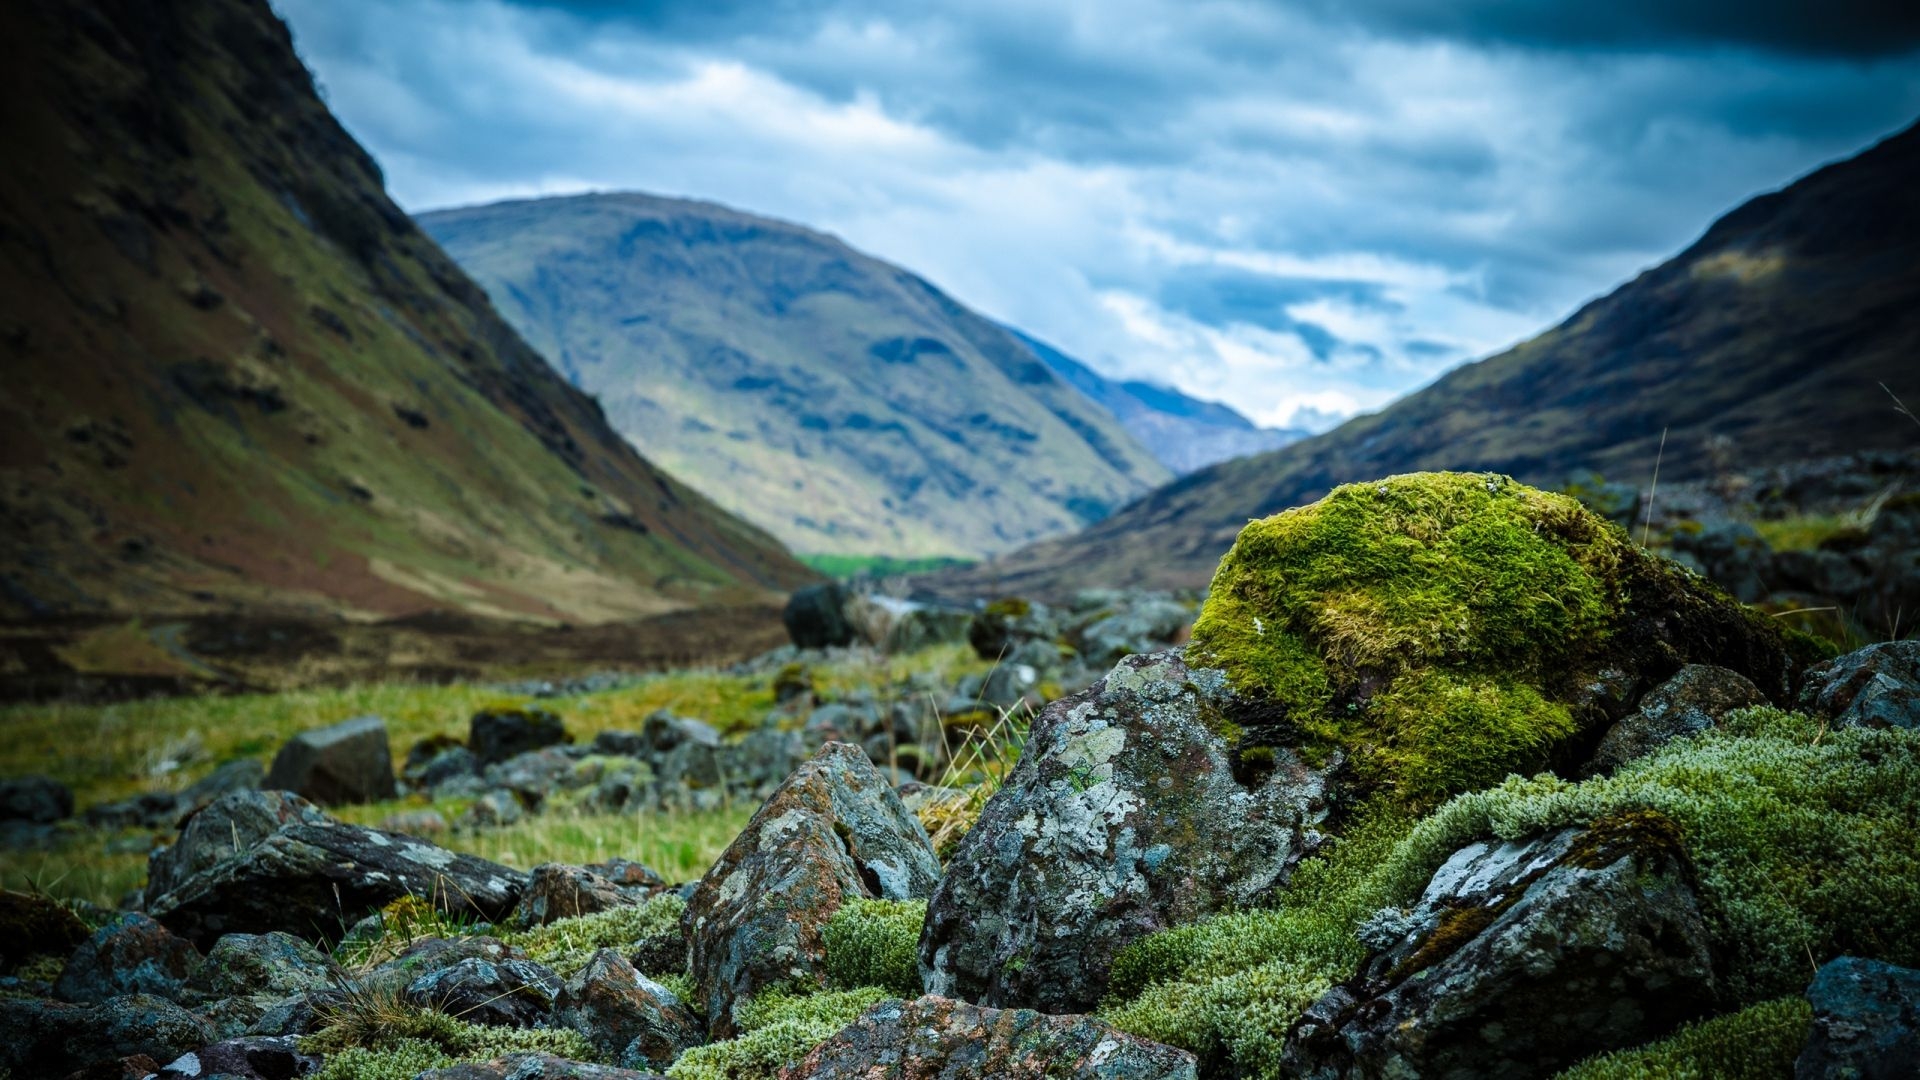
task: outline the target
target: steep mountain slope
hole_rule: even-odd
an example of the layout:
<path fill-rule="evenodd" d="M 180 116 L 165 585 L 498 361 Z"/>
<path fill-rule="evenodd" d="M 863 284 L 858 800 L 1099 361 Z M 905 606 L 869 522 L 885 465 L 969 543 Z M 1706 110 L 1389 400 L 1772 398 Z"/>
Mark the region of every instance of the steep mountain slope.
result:
<path fill-rule="evenodd" d="M 1088 585 L 1202 586 L 1244 522 L 1316 499 L 1336 484 L 1428 469 L 1495 470 L 1535 484 L 1555 484 L 1580 467 L 1644 484 L 1660 456 L 1662 479 L 1701 477 L 1714 468 L 1709 442 L 1719 436 L 1742 468 L 1869 449 L 1912 447 L 1920 437 L 1912 419 L 1895 411 L 1883 383 L 1912 406 L 1920 407 L 1920 126 L 1736 208 L 1686 251 L 1585 307 L 1561 325 L 1500 355 L 1461 368 L 1388 408 L 1274 452 L 1220 464 L 1164 487 L 1078 536 L 1033 546 L 983 566 L 928 579 L 929 589 L 959 593 L 1057 593 Z"/>
<path fill-rule="evenodd" d="M 812 576 L 765 534 L 731 517 L 642 459 L 610 428 L 593 402 L 561 379 L 499 319 L 482 294 L 385 195 L 377 166 L 331 117 L 265 0 L 26 0 L 0 9 L 10 61 L 0 69 L 6 163 L 0 174 L 0 352 L 6 356 L 7 391 L 0 403 L 0 612 L 13 616 L 84 612 L 306 612 L 374 616 L 434 611 L 576 622 L 643 616 L 703 602 L 757 598 Z"/>
<path fill-rule="evenodd" d="M 1303 430 L 1263 428 L 1224 404 L 1199 400 L 1170 387 L 1142 381 L 1110 379 L 1042 341 L 1016 330 L 1012 331 L 1059 376 L 1109 412 L 1164 465 L 1181 476 L 1218 462 L 1278 448 L 1308 436 Z"/>
<path fill-rule="evenodd" d="M 1062 381 L 1013 336 L 916 277 L 818 233 L 706 203 L 617 194 L 509 202 L 424 215 L 420 222 L 488 291 L 504 315 L 578 385 L 599 396 L 615 426 L 649 457 L 801 552 L 901 556 L 980 556 L 1085 526 L 1171 476 L 1113 418 Z"/>

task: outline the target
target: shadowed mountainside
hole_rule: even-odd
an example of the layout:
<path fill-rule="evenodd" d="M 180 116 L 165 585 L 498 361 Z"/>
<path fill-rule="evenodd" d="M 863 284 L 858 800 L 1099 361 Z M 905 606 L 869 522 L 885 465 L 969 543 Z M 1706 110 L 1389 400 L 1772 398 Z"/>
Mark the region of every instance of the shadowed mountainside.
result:
<path fill-rule="evenodd" d="M 8 162 L 0 177 L 0 332 L 10 384 L 0 407 L 0 519 L 6 524 L 0 614 L 282 611 L 376 617 L 437 610 L 492 617 L 590 622 L 648 616 L 701 604 L 755 600 L 813 577 L 776 543 L 643 460 L 610 428 L 595 403 L 555 374 L 494 312 L 483 293 L 386 197 L 378 168 L 321 103 L 283 25 L 262 0 L 203 0 L 154 6 L 125 0 L 29 0 L 0 12 L 12 60 L 0 71 Z"/>
<path fill-rule="evenodd" d="M 1713 471 L 1712 439 L 1742 468 L 1874 449 L 1911 447 L 1920 437 L 1914 419 L 1895 410 L 1884 384 L 1914 407 L 1920 402 L 1920 126 L 1734 209 L 1685 251 L 1581 309 L 1559 326 L 1494 357 L 1462 367 L 1384 410 L 1276 451 L 1220 464 L 1176 481 L 1078 535 L 1028 547 L 987 564 L 928 576 L 921 585 L 937 593 L 1055 595 L 1090 586 L 1201 587 L 1246 521 L 1314 500 L 1341 483 L 1417 470 L 1491 470 L 1549 486 L 1584 468 L 1644 484 L 1660 456 L 1662 479 L 1695 479 Z"/>
<path fill-rule="evenodd" d="M 967 309 L 920 278 L 813 231 L 706 203 L 627 193 L 516 201 L 425 214 L 420 222 L 489 292 L 504 315 L 575 383 L 599 396 L 615 425 L 647 456 L 805 554 L 978 557 L 1086 526 L 1172 475 L 1109 414 L 1063 381 L 1010 332 Z"/>

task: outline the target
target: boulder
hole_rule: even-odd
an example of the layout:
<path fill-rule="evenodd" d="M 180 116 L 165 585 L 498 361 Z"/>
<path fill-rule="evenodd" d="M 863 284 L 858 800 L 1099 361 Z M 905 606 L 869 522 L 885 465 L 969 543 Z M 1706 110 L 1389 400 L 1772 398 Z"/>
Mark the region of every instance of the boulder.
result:
<path fill-rule="evenodd" d="M 1768 704 L 1767 699 L 1751 681 L 1734 671 L 1711 665 L 1690 664 L 1642 698 L 1636 711 L 1609 727 L 1583 774 L 1588 776 L 1608 774 L 1625 763 L 1647 756 L 1672 739 L 1708 730 L 1734 709 Z"/>
<path fill-rule="evenodd" d="M 70 908 L 43 894 L 0 890 L 0 974 L 11 974 L 22 961 L 38 955 L 68 956 L 91 936 L 88 927 Z"/>
<path fill-rule="evenodd" d="M 44 775 L 28 775 L 19 777 L 0 779 L 0 822 L 19 821 L 37 824 L 49 824 L 73 816 L 74 798 L 71 790 L 57 780 Z"/>
<path fill-rule="evenodd" d="M 144 993 L 177 1000 L 186 982 L 203 963 L 199 951 L 189 942 L 172 934 L 163 926 L 142 913 L 121 914 L 95 932 L 74 950 L 54 987 L 55 996 L 67 1002 L 95 1002 L 129 994 Z"/>
<path fill-rule="evenodd" d="M 848 598 L 843 608 L 846 620 L 860 639 L 887 654 L 904 654 L 935 644 L 962 640 L 967 634 L 973 615 L 961 609 L 934 606 L 910 600 L 878 594 L 856 594 Z"/>
<path fill-rule="evenodd" d="M 563 986 L 558 976 L 545 966 L 526 959 L 510 958 L 497 961 L 478 957 L 470 957 L 449 966 L 425 973 L 408 985 L 402 998 L 412 1004 L 442 1012 L 467 1022 L 494 1026 L 529 1027 L 544 1025 Z"/>
<path fill-rule="evenodd" d="M 220 1003 L 234 1006 L 219 1021 L 250 1027 L 271 1005 L 291 995 L 321 990 L 331 986 L 330 960 L 307 942 L 284 932 L 272 932 L 264 934 L 230 933 L 220 937 L 185 986 L 182 1001 L 197 1008 Z"/>
<path fill-rule="evenodd" d="M 812 1049 L 801 1062 L 782 1071 L 781 1080 L 995 1080 L 1020 1076 L 1058 1080 L 1196 1080 L 1196 1062 L 1191 1053 L 1123 1033 L 1094 1018 L 1082 1015 L 1052 1016 L 1029 1010 L 986 1008 L 934 995 L 907 1002 L 891 1000 L 875 1004 L 850 1025 Z"/>
<path fill-rule="evenodd" d="M 545 710 L 531 709 L 484 710 L 470 718 L 467 748 L 481 767 L 506 761 L 520 754 L 570 741 L 559 716 Z"/>
<path fill-rule="evenodd" d="M 1025 643 L 1035 641 L 1050 642 L 1060 634 L 1059 622 L 1046 605 L 1013 596 L 993 601 L 972 617 L 967 627 L 966 638 L 978 656 L 988 660 L 1002 660 Z"/>
<path fill-rule="evenodd" d="M 474 777 L 479 773 L 481 765 L 473 753 L 464 746 L 457 743 L 438 750 L 416 765 L 411 765 L 403 772 L 406 779 L 420 790 L 430 791 Z"/>
<path fill-rule="evenodd" d="M 1650 1042 L 1711 1006 L 1715 990 L 1708 936 L 1676 825 L 1661 816 L 1643 813 L 1585 829 L 1565 829 L 1525 842 L 1477 842 L 1455 853 L 1433 876 L 1412 912 L 1383 912 L 1362 930 L 1362 939 L 1376 947 L 1353 978 L 1312 1004 L 1287 1036 L 1281 1071 L 1304 1080 L 1417 1077 L 1441 1080 L 1545 1077 L 1588 1056 Z"/>
<path fill-rule="evenodd" d="M 363 716 L 295 735 L 277 752 L 266 778 L 266 787 L 294 792 L 320 805 L 344 805 L 393 798 L 396 788 L 390 745 L 384 720 L 373 716 Z"/>
<path fill-rule="evenodd" d="M 713 1036 L 728 1039 L 738 1032 L 734 1007 L 766 987 L 795 982 L 824 984 L 824 924 L 848 897 L 876 897 L 897 900 L 928 897 L 941 871 L 925 832 L 857 746 L 831 742 L 798 768 L 766 801 L 691 894 L 682 924 L 690 944 L 692 970 Z"/>
<path fill-rule="evenodd" d="M 1842 956 L 1821 966 L 1806 994 L 1814 1012 L 1810 1037 L 1795 1065 L 1795 1080 L 1905 1080 L 1916 1075 L 1916 1065 L 1920 1063 L 1920 971 L 1866 959 Z"/>
<path fill-rule="evenodd" d="M 1072 633 L 1072 638 L 1080 654 L 1091 665 L 1105 665 L 1113 663 L 1125 655 L 1158 651 L 1179 640 L 1193 619 L 1193 612 L 1186 606 L 1170 600 L 1154 598 L 1144 600 L 1088 624 Z"/>
<path fill-rule="evenodd" d="M 151 1080 L 206 1080 L 217 1077 L 221 1080 L 296 1080 L 319 1071 L 323 1063 L 321 1056 L 302 1053 L 293 1037 L 256 1037 L 229 1039 L 206 1046 L 181 1056 L 159 1070 Z"/>
<path fill-rule="evenodd" d="M 525 817 L 526 812 L 520 796 L 512 790 L 497 789 L 483 792 L 453 823 L 452 831 L 464 833 L 502 827 L 516 823 Z"/>
<path fill-rule="evenodd" d="M 169 1000 L 139 993 L 90 1004 L 0 997 L 0 1069 L 10 1069 L 16 1078 L 63 1076 L 80 1066 L 143 1054 L 156 1061 L 172 1061 L 185 1052 L 214 1042 L 212 1033 L 204 1021 Z"/>
<path fill-rule="evenodd" d="M 194 876 L 268 837 L 282 827 L 295 823 L 316 825 L 328 822 L 326 815 L 308 801 L 291 793 L 276 791 L 245 791 L 223 796 L 191 816 L 182 826 L 180 837 L 173 845 L 154 852 L 149 858 L 146 894 L 150 899 L 164 894 Z"/>
<path fill-rule="evenodd" d="M 586 967 L 567 980 L 554 1007 L 553 1024 L 577 1031 L 609 1059 L 627 1068 L 666 1068 L 683 1052 L 702 1043 L 702 1027 L 696 1017 L 671 991 L 644 976 L 616 951 L 604 948 L 595 954 Z"/>
<path fill-rule="evenodd" d="M 420 1073 L 414 1080 L 665 1080 L 659 1074 L 609 1066 L 570 1061 L 550 1054 L 534 1052 L 514 1053 L 488 1062 L 470 1062 Z"/>
<path fill-rule="evenodd" d="M 425 938 L 412 942 L 397 956 L 378 965 L 362 979 L 363 984 L 402 990 L 424 976 L 452 968 L 471 959 L 479 959 L 495 964 L 528 959 L 523 950 L 491 936 L 476 935 L 451 938 Z"/>
<path fill-rule="evenodd" d="M 405 895 L 424 897 L 445 911 L 497 922 L 510 912 L 526 882 L 522 873 L 473 856 L 458 854 L 408 836 L 332 821 L 295 796 L 280 804 L 285 819 L 262 836 L 257 798 L 280 793 L 246 792 L 224 797 L 188 821 L 189 834 L 206 818 L 235 823 L 233 838 L 198 837 L 190 846 L 185 834 L 179 845 L 200 869 L 186 875 L 169 859 L 151 876 L 166 885 L 147 898 L 148 913 L 174 931 L 204 947 L 226 933 L 282 930 L 303 937 L 337 939 L 355 920 Z M 248 819 L 249 832 L 239 832 L 240 819 Z"/>
<path fill-rule="evenodd" d="M 1800 697 L 1801 708 L 1841 726 L 1901 727 L 1909 729 L 1920 725 L 1920 639 L 1876 643 L 1808 670 Z"/>
<path fill-rule="evenodd" d="M 1331 799 L 1328 776 L 1281 747 L 1237 756 L 1222 730 L 1237 702 L 1218 671 L 1190 669 L 1175 651 L 1127 658 L 1089 690 L 1049 705 L 1035 721 L 1019 763 L 954 851 L 930 905 L 920 948 L 927 991 L 996 1006 L 1027 1006 L 1050 1012 L 1087 1012 L 1101 1000 L 1115 953 L 1137 937 L 1222 910 L 1256 904 L 1286 882 L 1295 864 L 1314 847 Z"/>
<path fill-rule="evenodd" d="M 98 1061 L 66 1075 L 63 1080 L 152 1080 L 163 1067 L 146 1054 L 137 1054 L 110 1060 Z"/>
<path fill-rule="evenodd" d="M 448 821 L 439 811 L 431 809 L 417 809 L 396 812 L 386 815 L 377 826 L 384 831 L 404 834 L 421 838 L 430 838 L 447 833 L 450 828 Z"/>
<path fill-rule="evenodd" d="M 847 592 L 838 582 L 827 582 L 805 587 L 794 592 L 783 610 L 782 618 L 790 639 L 797 648 L 812 649 L 846 646 L 854 640 L 855 632 L 844 614 Z"/>
<path fill-rule="evenodd" d="M 596 755 L 633 757 L 644 757 L 648 749 L 647 741 L 640 732 L 615 729 L 598 731 L 589 745 L 589 753 Z"/>
<path fill-rule="evenodd" d="M 513 922 L 521 926 L 543 925 L 558 919 L 600 912 L 617 907 L 634 906 L 644 901 L 653 887 L 660 884 L 656 874 L 637 885 L 621 885 L 587 868 L 549 862 L 534 868 L 512 916 Z"/>

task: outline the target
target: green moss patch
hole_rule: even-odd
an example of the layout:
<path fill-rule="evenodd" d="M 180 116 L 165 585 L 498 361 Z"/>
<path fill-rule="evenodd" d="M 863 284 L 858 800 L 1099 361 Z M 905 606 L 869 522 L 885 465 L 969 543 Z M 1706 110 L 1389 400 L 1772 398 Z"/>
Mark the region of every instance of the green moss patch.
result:
<path fill-rule="evenodd" d="M 923 900 L 891 901 L 856 897 L 841 905 L 823 928 L 827 972 L 831 983 L 840 988 L 878 987 L 897 997 L 910 998 L 920 996 L 921 984 L 917 958 L 917 947 L 928 904 Z"/>
<path fill-rule="evenodd" d="M 886 991 L 871 986 L 854 990 L 793 995 L 778 989 L 763 992 L 740 1012 L 741 1035 L 733 1039 L 694 1048 L 683 1054 L 667 1071 L 668 1080 L 774 1080 L 784 1067 L 798 1062 L 808 1051 L 849 1024 L 870 1007 L 890 997 Z"/>
<path fill-rule="evenodd" d="M 1554 1080 L 1774 1080 L 1793 1075 L 1793 1066 L 1810 1033 L 1811 1008 L 1805 1000 L 1795 995 L 1758 1004 L 1737 1012 L 1687 1026 L 1665 1039 L 1641 1048 L 1613 1053 L 1589 1060 L 1559 1074 Z"/>

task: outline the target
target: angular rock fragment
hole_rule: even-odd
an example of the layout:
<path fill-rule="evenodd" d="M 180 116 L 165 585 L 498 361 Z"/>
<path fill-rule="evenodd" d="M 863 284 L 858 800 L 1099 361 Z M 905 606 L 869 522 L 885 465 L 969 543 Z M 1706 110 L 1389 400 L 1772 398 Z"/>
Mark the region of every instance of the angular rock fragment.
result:
<path fill-rule="evenodd" d="M 442 1012 L 470 1023 L 510 1027 L 534 1027 L 547 1021 L 563 983 L 552 970 L 526 959 L 510 958 L 497 961 L 471 956 L 452 965 L 420 975 L 405 990 L 402 998 L 412 1004 Z"/>
<path fill-rule="evenodd" d="M 568 742 L 568 736 L 559 717 L 543 709 L 481 710 L 470 719 L 467 747 L 478 764 L 484 766 L 503 762 L 520 754 Z"/>
<path fill-rule="evenodd" d="M 54 987 L 55 996 L 67 1002 L 94 1002 L 138 992 L 178 1000 L 184 985 L 202 964 L 201 954 L 193 945 L 141 913 L 126 913 L 104 925 L 74 950 Z"/>
<path fill-rule="evenodd" d="M 1800 697 L 1800 708 L 1834 721 L 1837 726 L 1920 727 L 1920 639 L 1876 643 L 1808 670 Z"/>
<path fill-rule="evenodd" d="M 1648 755 L 1673 739 L 1707 730 L 1734 709 L 1768 704 L 1767 699 L 1752 682 L 1735 671 L 1710 665 L 1690 664 L 1641 698 L 1636 711 L 1620 720 L 1607 731 L 1584 772 L 1590 776 L 1610 773 L 1625 763 Z"/>
<path fill-rule="evenodd" d="M 673 992 L 640 974 L 623 956 L 608 948 L 597 952 L 586 967 L 565 982 L 554 1008 L 554 1024 L 576 1030 L 610 1059 L 627 1068 L 666 1068 L 683 1052 L 702 1043 L 702 1024 Z"/>
<path fill-rule="evenodd" d="M 203 1020 L 168 1000 L 138 993 L 91 1004 L 0 997 L 0 1068 L 10 1069 L 16 1078 L 63 1076 L 80 1066 L 143 1054 L 157 1061 L 172 1061 L 186 1051 L 212 1043 L 213 1034 Z"/>
<path fill-rule="evenodd" d="M 152 1080 L 293 1080 L 318 1072 L 323 1063 L 321 1056 L 300 1052 L 295 1038 L 254 1036 L 224 1040 L 182 1055 L 158 1071 Z"/>
<path fill-rule="evenodd" d="M 277 753 L 266 778 L 267 788 L 292 791 L 322 806 L 353 804 L 392 798 L 397 792 L 387 728 L 379 717 L 363 716 L 295 735 Z"/>
<path fill-rule="evenodd" d="M 1821 966 L 1806 994 L 1814 1012 L 1811 1035 L 1795 1066 L 1795 1080 L 1892 1080 L 1914 1076 L 1920 1067 L 1920 971 L 1856 957 L 1840 957 Z"/>

